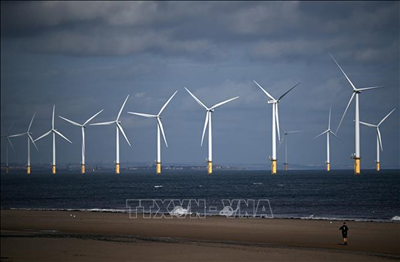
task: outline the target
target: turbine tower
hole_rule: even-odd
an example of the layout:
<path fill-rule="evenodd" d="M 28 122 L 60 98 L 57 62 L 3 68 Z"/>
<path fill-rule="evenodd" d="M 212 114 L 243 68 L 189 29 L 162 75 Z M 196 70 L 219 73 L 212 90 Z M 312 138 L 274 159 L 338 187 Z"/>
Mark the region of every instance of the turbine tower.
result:
<path fill-rule="evenodd" d="M 27 137 L 27 174 L 29 174 L 31 173 L 30 156 L 30 143 L 32 143 L 35 147 L 37 151 L 39 151 L 31 135 L 30 129 L 32 125 L 36 113 L 35 113 L 32 118 L 28 127 L 27 132 L 19 134 L 8 136 L 11 137 L 18 137 L 26 135 Z"/>
<path fill-rule="evenodd" d="M 207 126 L 208 124 L 208 156 L 207 160 L 208 166 L 207 171 L 208 169 L 208 174 L 212 174 L 212 128 L 211 113 L 213 113 L 215 108 L 234 100 L 240 97 L 238 96 L 219 103 L 209 108 L 207 107 L 195 96 L 185 87 L 186 91 L 193 97 L 196 102 L 206 110 L 206 116 L 203 130 L 201 142 L 201 146 L 202 146 Z"/>
<path fill-rule="evenodd" d="M 119 119 L 123 110 L 124 107 L 129 97 L 129 95 L 128 95 L 125 100 L 117 116 L 116 120 L 112 121 L 97 123 L 89 124 L 92 125 L 108 125 L 115 124 L 116 126 L 116 174 L 119 174 L 120 172 L 120 167 L 119 140 L 119 132 L 121 132 L 129 146 L 131 146 L 131 145 L 121 125 L 121 121 Z"/>
<path fill-rule="evenodd" d="M 324 135 L 325 133 L 327 136 L 327 152 L 326 169 L 328 173 L 330 170 L 330 134 L 331 134 L 337 138 L 341 141 L 339 137 L 331 130 L 331 108 L 329 111 L 328 129 L 323 132 L 315 137 L 313 138 L 315 139 L 320 136 Z"/>
<path fill-rule="evenodd" d="M 353 93 L 350 99 L 342 117 L 337 128 L 335 133 L 337 134 L 338 132 L 344 117 L 354 97 L 355 97 L 355 153 L 351 156 L 354 160 L 354 174 L 360 174 L 360 158 L 361 160 L 360 151 L 360 133 L 359 110 L 359 94 L 363 91 L 379 88 L 384 86 L 377 86 L 362 88 L 356 88 L 344 71 L 337 62 L 331 54 L 330 55 L 345 77 L 349 83 L 353 90 Z"/>
<path fill-rule="evenodd" d="M 14 152 L 15 152 L 15 150 L 12 143 L 11 142 L 9 132 L 14 124 L 14 121 L 13 121 L 7 131 L 7 133 L 8 134 L 0 136 L 6 138 L 7 142 L 6 143 L 6 162 L 5 171 L 7 175 L 9 172 L 9 151 L 8 146 L 9 144 Z"/>
<path fill-rule="evenodd" d="M 81 164 L 81 173 L 84 174 L 85 172 L 85 129 L 87 124 L 103 111 L 103 109 L 91 117 L 82 124 L 80 124 L 78 123 L 61 116 L 58 116 L 62 119 L 68 122 L 73 125 L 81 127 L 82 139 L 82 150 L 81 155 L 82 159 Z"/>
<path fill-rule="evenodd" d="M 379 128 L 382 123 L 391 115 L 396 108 L 395 108 L 390 112 L 376 125 L 370 124 L 371 123 L 361 122 L 360 120 L 360 124 L 370 127 L 376 128 L 377 134 L 377 151 L 376 167 L 376 171 L 380 172 L 380 153 L 379 146 L 382 152 L 383 151 L 383 147 L 382 142 L 380 130 Z"/>
<path fill-rule="evenodd" d="M 272 174 L 276 174 L 277 170 L 277 166 L 276 147 L 276 130 L 278 133 L 278 140 L 280 140 L 279 121 L 278 104 L 282 98 L 292 90 L 298 85 L 300 84 L 300 82 L 298 83 L 283 94 L 277 99 L 276 99 L 269 94 L 264 88 L 255 81 L 253 80 L 254 83 L 271 99 L 267 101 L 268 104 L 272 104 L 272 157 L 270 157 L 271 163 L 271 172 Z"/>
<path fill-rule="evenodd" d="M 52 174 L 55 174 L 56 172 L 56 134 L 64 139 L 70 143 L 72 143 L 72 142 L 58 131 L 55 128 L 55 118 L 54 120 L 55 114 L 55 105 L 53 105 L 52 118 L 52 126 L 51 130 L 34 140 L 34 142 L 35 142 L 45 137 L 50 134 L 52 134 L 53 146 L 53 153 L 52 170 Z"/>
<path fill-rule="evenodd" d="M 285 146 L 285 158 L 284 167 L 284 171 L 288 171 L 288 165 L 287 148 L 287 142 L 288 138 L 287 137 L 289 134 L 303 132 L 301 131 L 285 131 L 281 125 L 280 127 L 282 130 L 284 135 L 282 139 L 279 143 L 278 150 L 283 142 L 284 142 Z"/>
<path fill-rule="evenodd" d="M 163 106 L 157 115 L 144 114 L 144 113 L 129 112 L 127 113 L 144 117 L 151 118 L 156 118 L 157 122 L 157 153 L 156 168 L 156 172 L 157 174 L 161 174 L 161 142 L 160 131 L 162 134 L 167 148 L 168 146 L 166 138 L 161 120 L 161 114 L 168 104 L 176 94 L 179 91 L 175 91 L 175 92 L 168 100 Z"/>

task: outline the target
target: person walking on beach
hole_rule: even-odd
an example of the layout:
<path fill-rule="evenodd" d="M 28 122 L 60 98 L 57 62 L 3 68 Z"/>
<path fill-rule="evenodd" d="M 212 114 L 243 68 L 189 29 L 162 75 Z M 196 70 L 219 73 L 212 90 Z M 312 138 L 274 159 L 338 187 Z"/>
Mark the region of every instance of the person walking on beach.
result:
<path fill-rule="evenodd" d="M 341 230 L 342 230 L 343 244 L 346 245 L 347 245 L 347 232 L 349 229 L 346 224 L 346 222 L 343 222 L 343 225 L 338 229 Z"/>

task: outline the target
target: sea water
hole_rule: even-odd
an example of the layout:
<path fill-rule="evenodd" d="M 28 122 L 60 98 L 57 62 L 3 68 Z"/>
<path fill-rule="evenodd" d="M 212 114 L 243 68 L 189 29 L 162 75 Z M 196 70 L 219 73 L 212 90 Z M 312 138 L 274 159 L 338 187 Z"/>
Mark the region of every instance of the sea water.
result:
<path fill-rule="evenodd" d="M 128 212 L 126 199 L 204 199 L 208 206 L 222 207 L 221 199 L 255 199 L 268 199 L 274 218 L 324 219 L 335 220 L 388 221 L 399 221 L 400 215 L 400 177 L 399 170 L 384 171 L 378 172 L 370 170 L 365 171 L 360 175 L 354 175 L 351 170 L 333 171 L 329 173 L 322 171 L 295 171 L 281 172 L 276 175 L 272 175 L 267 171 L 239 171 L 221 170 L 208 175 L 203 171 L 183 171 L 165 170 L 161 175 L 157 175 L 152 171 L 126 171 L 118 175 L 106 172 L 81 174 L 75 173 L 39 174 L 1 174 L 1 209 L 73 210 L 107 212 Z M 202 209 L 198 210 L 193 207 L 192 212 L 204 212 L 210 215 L 219 215 L 215 210 Z"/>

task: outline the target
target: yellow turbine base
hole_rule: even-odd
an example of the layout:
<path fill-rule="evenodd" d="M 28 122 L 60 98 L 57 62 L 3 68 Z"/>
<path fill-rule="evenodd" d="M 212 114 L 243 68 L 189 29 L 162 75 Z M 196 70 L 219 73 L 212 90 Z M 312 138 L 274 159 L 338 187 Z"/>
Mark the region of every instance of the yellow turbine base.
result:
<path fill-rule="evenodd" d="M 30 174 L 31 172 L 31 167 L 29 166 L 27 166 L 27 174 Z"/>
<path fill-rule="evenodd" d="M 360 173 L 360 158 L 354 158 L 354 174 L 359 175 Z"/>
<path fill-rule="evenodd" d="M 208 169 L 207 167 L 208 173 L 210 176 L 212 173 L 212 161 L 208 161 L 207 164 L 208 162 Z"/>
<path fill-rule="evenodd" d="M 10 173 L 9 172 L 9 167 L 7 165 L 5 168 L 6 174 Z"/>
<path fill-rule="evenodd" d="M 328 173 L 329 171 L 330 173 L 330 163 L 327 163 L 326 169 Z"/>
<path fill-rule="evenodd" d="M 56 174 L 56 166 L 54 165 L 52 165 L 52 174 Z"/>
<path fill-rule="evenodd" d="M 276 174 L 277 172 L 277 161 L 272 159 L 271 162 L 271 174 Z"/>
<path fill-rule="evenodd" d="M 85 165 L 83 164 L 81 164 L 81 174 L 85 174 Z"/>
<path fill-rule="evenodd" d="M 380 162 L 376 162 L 376 171 L 378 171 L 379 173 L 380 169 Z"/>
<path fill-rule="evenodd" d="M 284 163 L 284 171 L 288 171 L 288 163 Z"/>
<path fill-rule="evenodd" d="M 161 174 L 161 162 L 157 162 L 156 165 L 156 172 L 157 174 Z"/>
<path fill-rule="evenodd" d="M 116 165 L 116 174 L 120 174 L 120 166 L 118 162 Z"/>

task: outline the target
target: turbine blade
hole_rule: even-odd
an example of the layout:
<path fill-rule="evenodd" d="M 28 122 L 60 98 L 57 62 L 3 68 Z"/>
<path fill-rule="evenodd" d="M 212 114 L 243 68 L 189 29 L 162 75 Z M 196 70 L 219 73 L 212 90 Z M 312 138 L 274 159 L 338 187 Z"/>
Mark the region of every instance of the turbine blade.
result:
<path fill-rule="evenodd" d="M 360 121 L 359 120 L 360 124 L 370 127 L 376 127 L 374 128 L 378 127 L 375 125 Z"/>
<path fill-rule="evenodd" d="M 359 88 L 358 87 L 357 91 L 364 91 L 374 89 L 385 87 L 387 86 L 375 86 L 373 87 Z"/>
<path fill-rule="evenodd" d="M 172 99 L 176 94 L 178 91 L 177 89 L 174 93 L 167 101 L 161 109 L 158 114 L 158 115 L 162 115 L 161 114 L 166 107 Z"/>
<path fill-rule="evenodd" d="M 28 127 L 27 133 L 28 132 L 29 133 L 31 127 L 36 114 L 36 112 L 35 112 L 32 118 Z"/>
<path fill-rule="evenodd" d="M 325 131 L 321 133 L 312 139 L 315 139 L 327 133 L 328 132 L 330 131 L 328 130 Z"/>
<path fill-rule="evenodd" d="M 276 120 L 278 135 L 278 140 L 280 140 L 280 133 L 279 118 L 278 105 L 279 104 L 275 103 L 276 109 Z"/>
<path fill-rule="evenodd" d="M 397 109 L 395 108 L 390 112 L 381 120 L 377 126 L 380 126 L 393 112 Z"/>
<path fill-rule="evenodd" d="M 354 91 L 358 89 L 353 85 L 353 84 L 346 74 L 337 62 L 333 56 L 329 53 L 329 54 L 337 65 L 346 78 L 347 80 L 350 84 Z"/>
<path fill-rule="evenodd" d="M 285 135 L 286 133 L 282 126 L 280 126 L 280 128 L 283 132 Z"/>
<path fill-rule="evenodd" d="M 381 134 L 378 126 L 377 130 L 377 134 L 379 139 L 379 142 L 380 146 L 382 152 L 383 150 L 383 146 L 381 138 Z"/>
<path fill-rule="evenodd" d="M 329 114 L 328 127 L 329 130 L 331 127 L 331 108 L 330 106 Z"/>
<path fill-rule="evenodd" d="M 336 137 L 338 140 L 344 144 L 345 144 L 343 140 L 338 137 L 334 132 L 330 131 L 329 131 L 332 135 Z"/>
<path fill-rule="evenodd" d="M 104 109 L 101 110 L 94 115 L 85 122 L 84 123 L 82 126 L 85 126 L 98 115 L 102 112 L 103 112 Z"/>
<path fill-rule="evenodd" d="M 297 133 L 302 132 L 302 130 L 297 130 L 295 131 L 290 131 L 286 132 L 286 134 Z"/>
<path fill-rule="evenodd" d="M 72 142 L 62 134 L 58 131 L 57 130 L 53 130 L 55 133 L 67 141 L 72 144 Z"/>
<path fill-rule="evenodd" d="M 354 91 L 353 93 L 344 112 L 344 114 L 343 114 L 338 126 L 335 133 L 338 133 L 340 127 L 346 113 L 356 93 Z"/>
<path fill-rule="evenodd" d="M 35 142 L 45 137 L 51 133 L 53 131 L 51 130 L 47 132 L 46 133 L 39 137 L 34 140 Z"/>
<path fill-rule="evenodd" d="M 202 146 L 204 138 L 204 137 L 208 123 L 208 120 L 210 111 L 207 111 L 206 114 L 206 116 L 203 130 L 201 142 L 201 146 Z"/>
<path fill-rule="evenodd" d="M 286 136 L 285 134 L 280 142 L 279 140 L 279 144 L 278 149 L 278 151 L 284 141 Z"/>
<path fill-rule="evenodd" d="M 15 149 L 10 139 L 8 138 L 10 137 L 6 137 L 8 142 L 10 145 L 13 151 L 15 152 Z"/>
<path fill-rule="evenodd" d="M 146 114 L 142 113 L 130 112 L 126 112 L 130 114 L 146 117 L 149 118 L 155 118 L 158 116 L 156 115 Z"/>
<path fill-rule="evenodd" d="M 157 118 L 157 121 L 161 130 L 162 136 L 163 134 L 164 141 L 166 145 L 167 148 L 168 146 L 168 145 L 164 131 L 162 123 L 160 119 L 161 118 Z"/>
<path fill-rule="evenodd" d="M 55 112 L 55 105 L 53 105 L 52 118 L 52 129 L 54 129 L 55 123 L 55 118 L 54 120 Z"/>
<path fill-rule="evenodd" d="M 114 123 L 116 123 L 116 121 L 109 121 L 107 122 L 93 123 L 89 125 L 110 125 Z"/>
<path fill-rule="evenodd" d="M 120 130 L 123 135 L 129 146 L 131 146 L 131 145 L 122 127 L 117 121 L 116 123 L 117 125 L 119 130 Z"/>
<path fill-rule="evenodd" d="M 219 103 L 211 107 L 210 110 L 214 109 L 220 106 L 236 99 L 240 97 L 238 96 L 233 98 L 232 98 L 225 101 Z"/>
<path fill-rule="evenodd" d="M 294 86 L 291 88 L 286 92 L 278 98 L 278 102 L 279 101 L 292 90 L 302 82 L 300 82 L 298 83 Z"/>
<path fill-rule="evenodd" d="M 39 152 L 39 150 L 36 144 L 30 134 L 28 132 L 28 136 L 30 140 L 35 147 L 38 152 Z"/>
<path fill-rule="evenodd" d="M 13 126 L 15 122 L 16 121 L 12 121 L 11 125 L 10 126 L 7 131 L 7 135 Z"/>
<path fill-rule="evenodd" d="M 27 133 L 19 133 L 21 134 L 17 134 L 6 136 L 10 138 L 22 136 L 26 134 Z"/>
<path fill-rule="evenodd" d="M 185 87 L 186 91 L 192 96 L 199 105 L 203 107 L 207 110 L 210 110 L 195 96 Z"/>
<path fill-rule="evenodd" d="M 254 80 L 252 81 L 267 95 L 270 99 L 275 100 L 265 89 Z"/>
<path fill-rule="evenodd" d="M 120 117 L 124 107 L 129 97 L 129 96 L 128 94 L 118 114 L 116 121 L 118 121 Z"/>
<path fill-rule="evenodd" d="M 60 118 L 76 126 L 82 126 L 82 125 L 77 123 L 73 121 L 68 119 L 61 116 L 59 116 Z"/>

